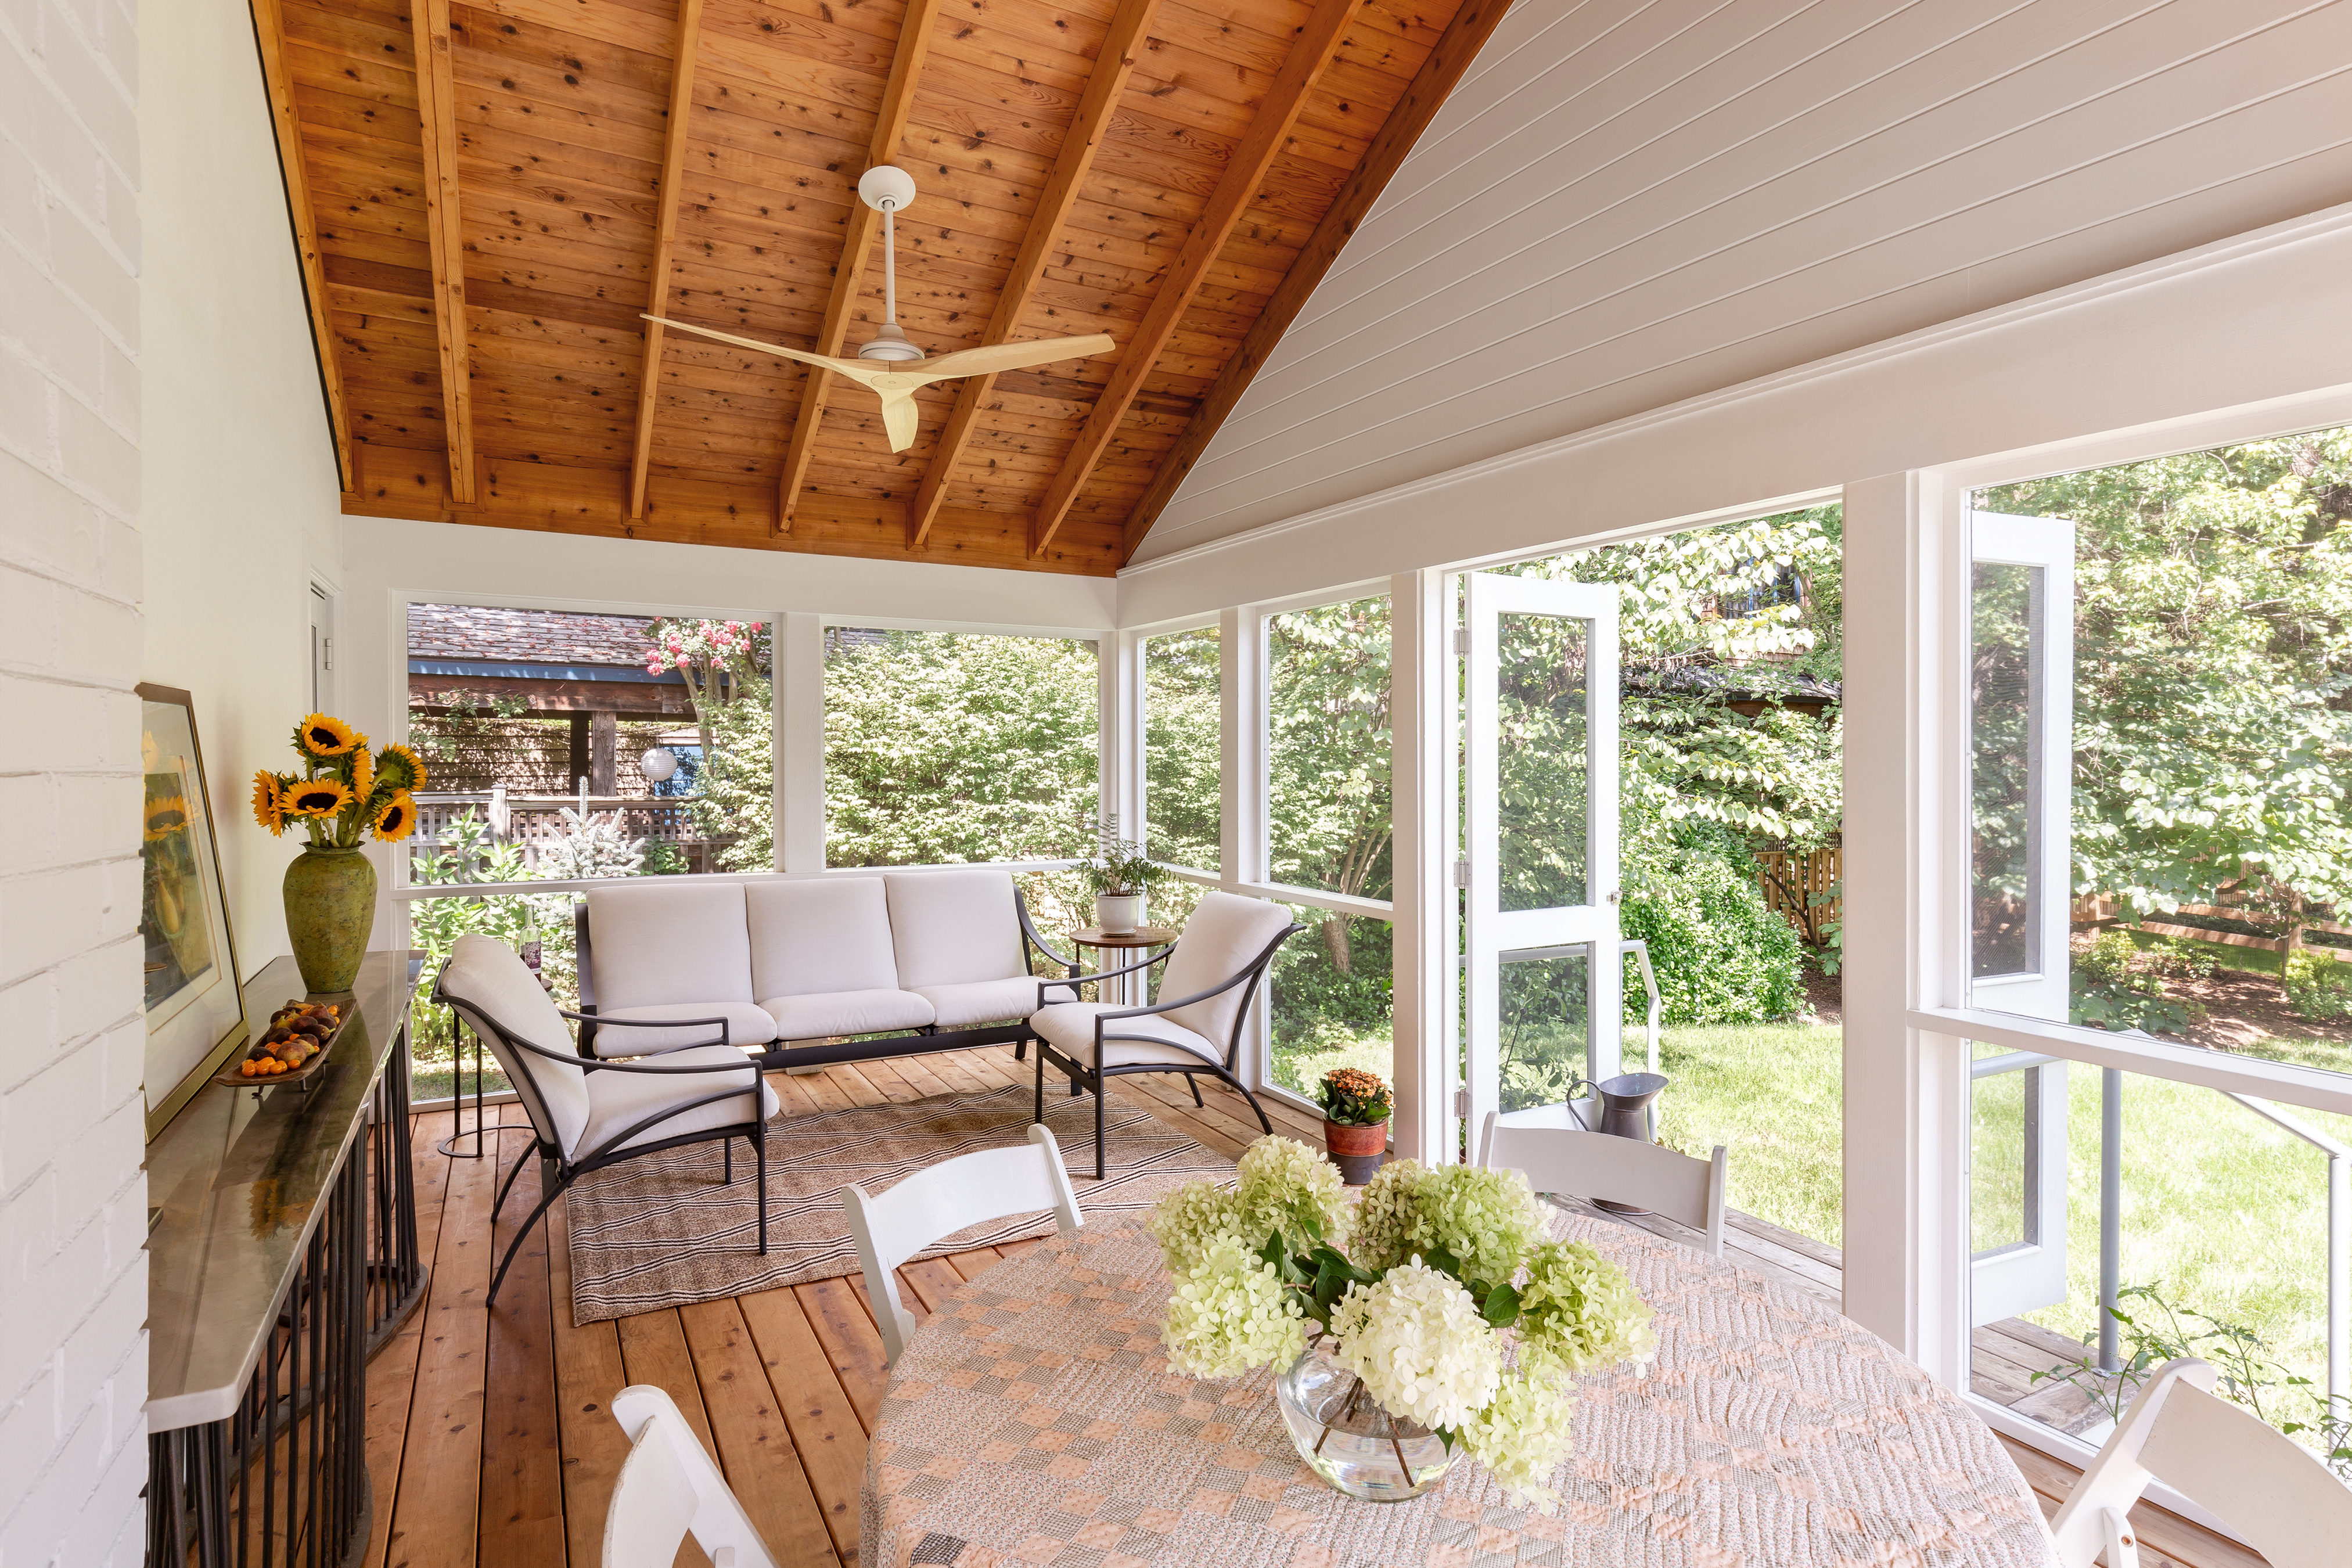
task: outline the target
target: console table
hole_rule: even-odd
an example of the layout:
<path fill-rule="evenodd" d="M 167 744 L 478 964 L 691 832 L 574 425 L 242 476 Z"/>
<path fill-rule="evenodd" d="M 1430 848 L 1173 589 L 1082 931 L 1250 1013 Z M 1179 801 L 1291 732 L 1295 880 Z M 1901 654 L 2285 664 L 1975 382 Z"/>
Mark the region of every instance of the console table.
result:
<path fill-rule="evenodd" d="M 146 1558 L 151 1566 L 357 1563 L 366 1548 L 372 1514 L 364 1458 L 365 1362 L 423 1299 L 427 1270 L 418 1253 L 409 1138 L 408 1010 L 416 959 L 407 952 L 370 952 L 355 984 L 353 1014 L 321 1069 L 305 1085 L 206 1086 L 149 1146 L 150 1469 Z M 248 1018 L 261 1020 L 304 990 L 291 958 L 278 958 L 245 986 Z"/>

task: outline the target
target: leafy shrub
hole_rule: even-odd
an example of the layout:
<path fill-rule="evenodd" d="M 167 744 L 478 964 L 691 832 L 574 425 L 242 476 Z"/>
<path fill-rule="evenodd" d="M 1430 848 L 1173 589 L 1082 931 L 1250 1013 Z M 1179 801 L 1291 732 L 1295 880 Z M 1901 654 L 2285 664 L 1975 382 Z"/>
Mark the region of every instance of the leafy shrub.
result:
<path fill-rule="evenodd" d="M 1664 1023 L 1686 1026 L 1756 1023 L 1791 1016 L 1802 1000 L 1800 941 L 1790 923 L 1767 908 L 1752 875 L 1710 846 L 1681 842 L 1629 864 L 1622 916 L 1624 937 L 1645 940 L 1660 991 Z M 1638 1024 L 1645 1011 L 1646 998 L 1636 984 L 1625 989 L 1625 1018 Z"/>
<path fill-rule="evenodd" d="M 2352 965 L 2332 958 L 2321 958 L 2305 951 L 2296 951 L 2287 958 L 2284 974 L 2284 990 L 2290 1005 L 2304 1017 L 2315 1021 L 2326 1021 L 2352 1016 Z"/>
<path fill-rule="evenodd" d="M 2085 951 L 2074 954 L 2074 983 L 2070 1021 L 2120 1031 L 2137 1030 L 2156 1034 L 2178 1034 L 2204 1013 L 2201 1006 L 2166 998 L 2164 977 L 2203 978 L 2211 974 L 2212 960 L 2183 942 L 2160 939 L 2143 951 L 2125 929 L 2110 929 L 2095 937 Z"/>

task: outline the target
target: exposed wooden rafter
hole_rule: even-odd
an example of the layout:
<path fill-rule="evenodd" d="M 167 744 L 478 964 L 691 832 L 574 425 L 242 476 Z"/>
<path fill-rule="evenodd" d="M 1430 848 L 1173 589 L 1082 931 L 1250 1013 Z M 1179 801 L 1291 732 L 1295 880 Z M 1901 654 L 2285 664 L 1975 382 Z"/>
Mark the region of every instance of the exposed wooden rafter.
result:
<path fill-rule="evenodd" d="M 355 488 L 348 418 L 325 282 L 316 214 L 310 199 L 305 156 L 289 71 L 285 59 L 284 26 L 278 0 L 252 0 L 252 10 L 273 127 L 295 233 L 299 261 L 335 449 L 341 489 L 350 495 Z"/>
<path fill-rule="evenodd" d="M 1318 0 L 1222 175 L 1199 222 L 1194 225 L 1136 333 L 1121 349 L 1115 371 L 1032 519 L 1030 553 L 1042 556 L 1058 532 L 1089 473 L 1104 453 L 1234 229 L 1249 208 L 1362 0 Z"/>
<path fill-rule="evenodd" d="M 1160 0 L 1121 0 L 1096 58 L 1095 64 L 988 326 L 980 340 L 983 344 L 1010 341 L 1049 259 L 1050 247 L 1062 230 L 1134 68 L 1144 38 L 1159 9 Z M 995 376 L 966 378 L 908 514 L 908 548 L 920 547 L 928 538 L 982 404 L 996 384 Z"/>
<path fill-rule="evenodd" d="M 1351 237 L 1507 12 L 1511 0 L 1465 0 L 1358 165 L 1204 398 L 1172 450 L 1163 458 L 1150 485 L 1126 521 L 1122 563 L 1129 560 Z"/>
<path fill-rule="evenodd" d="M 906 133 L 940 0 L 908 0 L 869 147 L 867 167 L 892 161 Z M 843 247 L 837 261 L 822 330 L 812 352 L 829 356 L 841 354 L 873 242 L 880 226 L 880 216 L 853 195 Z M 829 373 L 814 367 L 807 372 L 779 484 L 775 531 L 789 534 L 834 377 Z"/>
<path fill-rule="evenodd" d="M 438 350 L 450 497 L 461 506 L 475 500 L 469 356 L 465 297 L 463 230 L 461 225 L 450 0 L 411 0 L 433 292 L 433 310 Z"/>
<path fill-rule="evenodd" d="M 703 0 L 679 0 L 651 268 L 649 275 L 649 313 L 666 314 L 694 82 L 696 48 L 700 28 Z M 645 322 L 627 515 L 633 521 L 644 519 L 648 469 L 658 394 L 664 329 L 658 322 Z"/>

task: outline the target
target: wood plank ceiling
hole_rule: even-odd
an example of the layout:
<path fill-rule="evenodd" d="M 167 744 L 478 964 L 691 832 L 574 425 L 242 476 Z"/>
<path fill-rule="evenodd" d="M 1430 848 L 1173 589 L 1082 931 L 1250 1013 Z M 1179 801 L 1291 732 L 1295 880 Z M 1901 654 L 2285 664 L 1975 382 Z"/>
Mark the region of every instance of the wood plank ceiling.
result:
<path fill-rule="evenodd" d="M 1496 22 L 1508 0 L 252 0 L 344 488 L 345 513 L 1104 574 L 1124 563 Z M 879 218 L 855 198 L 857 176 L 886 161 L 914 174 L 920 195 L 898 224 L 899 322 L 930 355 L 1001 341 L 1108 331 L 1113 353 L 926 389 L 917 443 L 892 454 L 872 395 L 816 369 L 647 325 L 644 310 L 794 347 L 850 353 L 883 318 Z"/>

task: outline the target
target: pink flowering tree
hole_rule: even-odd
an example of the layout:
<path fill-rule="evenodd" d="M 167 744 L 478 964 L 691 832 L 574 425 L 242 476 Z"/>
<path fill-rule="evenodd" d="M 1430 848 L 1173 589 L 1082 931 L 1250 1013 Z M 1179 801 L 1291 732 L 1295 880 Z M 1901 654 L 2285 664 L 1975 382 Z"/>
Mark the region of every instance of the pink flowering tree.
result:
<path fill-rule="evenodd" d="M 713 729 L 729 704 L 740 698 L 746 679 L 757 679 L 756 656 L 764 623 L 727 620 L 656 619 L 649 630 L 648 673 L 658 675 L 674 669 L 683 676 L 696 713 L 703 759 L 708 763 L 715 754 Z"/>

